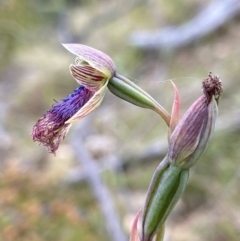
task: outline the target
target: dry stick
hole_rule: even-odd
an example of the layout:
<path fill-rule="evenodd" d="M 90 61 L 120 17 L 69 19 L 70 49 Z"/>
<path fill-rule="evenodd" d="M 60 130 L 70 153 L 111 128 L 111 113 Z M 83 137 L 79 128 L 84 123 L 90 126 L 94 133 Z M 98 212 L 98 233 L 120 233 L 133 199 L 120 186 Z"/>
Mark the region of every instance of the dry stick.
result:
<path fill-rule="evenodd" d="M 187 45 L 205 36 L 214 31 L 234 17 L 240 13 L 240 0 L 215 0 L 210 3 L 207 7 L 200 12 L 192 19 L 186 23 L 179 26 L 173 26 L 167 27 L 154 31 L 136 31 L 131 37 L 129 41 L 131 45 L 147 49 L 174 49 L 182 47 Z"/>
<path fill-rule="evenodd" d="M 89 118 L 86 118 L 81 122 L 85 121 L 82 127 L 78 126 L 75 130 L 72 135 L 71 142 L 72 147 L 75 153 L 77 160 L 82 168 L 86 178 L 94 193 L 103 212 L 105 219 L 106 226 L 112 241 L 127 241 L 126 237 L 122 230 L 120 223 L 119 218 L 115 210 L 112 198 L 110 193 L 107 187 L 102 180 L 100 175 L 99 170 L 97 165 L 90 155 L 88 151 L 84 148 L 83 139 L 87 134 L 87 125 L 89 122 Z"/>

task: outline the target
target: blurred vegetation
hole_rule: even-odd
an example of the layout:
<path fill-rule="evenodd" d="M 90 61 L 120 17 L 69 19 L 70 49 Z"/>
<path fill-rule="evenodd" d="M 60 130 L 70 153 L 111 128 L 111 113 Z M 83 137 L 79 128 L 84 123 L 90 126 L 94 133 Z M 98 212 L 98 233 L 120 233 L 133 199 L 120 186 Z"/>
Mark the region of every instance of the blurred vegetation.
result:
<path fill-rule="evenodd" d="M 197 0 L 152 1 L 117 1 L 39 0 L 0 0 L 0 163 L 1 167 L 0 180 L 0 240 L 8 241 L 73 240 L 110 240 L 102 218 L 101 209 L 86 181 L 73 184 L 64 181 L 71 171 L 80 168 L 70 144 L 71 129 L 69 135 L 60 147 L 57 156 L 49 155 L 43 147 L 33 143 L 29 134 L 36 121 L 53 103 L 70 93 L 77 85 L 70 75 L 68 68 L 75 58 L 61 47 L 61 42 L 76 42 L 92 46 L 109 54 L 115 62 L 119 72 L 124 74 L 150 93 L 164 106 L 170 111 L 173 94 L 171 86 L 164 81 L 172 78 L 179 88 L 182 99 L 183 112 L 201 94 L 201 80 L 206 77 L 209 71 L 219 75 L 223 81 L 224 93 L 220 102 L 219 119 L 214 136 L 205 154 L 192 170 L 188 188 L 172 215 L 167 228 L 167 238 L 176 241 L 196 241 L 205 240 L 212 241 L 239 240 L 240 232 L 240 191 L 239 187 L 240 171 L 239 162 L 240 152 L 239 91 L 240 21 L 237 17 L 204 39 L 177 51 L 147 51 L 128 46 L 129 35 L 135 30 L 154 29 L 173 24 L 177 25 L 187 21 L 209 2 Z M 128 234 L 134 214 L 142 207 L 151 176 L 159 161 L 139 163 L 119 172 L 108 169 L 109 156 L 117 156 L 119 160 L 139 154 L 147 147 L 159 140 L 166 144 L 166 128 L 163 122 L 153 113 L 128 104 L 108 93 L 102 105 L 89 123 L 92 133 L 86 140 L 85 146 L 106 170 L 101 174 L 114 197 L 117 209 L 120 214 L 124 231 Z"/>

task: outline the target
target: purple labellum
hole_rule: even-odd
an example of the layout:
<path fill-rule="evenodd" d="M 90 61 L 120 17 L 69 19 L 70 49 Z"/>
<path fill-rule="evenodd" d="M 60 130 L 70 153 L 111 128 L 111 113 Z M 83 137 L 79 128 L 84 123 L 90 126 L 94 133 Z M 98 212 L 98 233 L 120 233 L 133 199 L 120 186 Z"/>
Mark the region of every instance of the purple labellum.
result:
<path fill-rule="evenodd" d="M 60 143 L 67 133 L 70 124 L 64 123 L 69 119 L 81 109 L 95 93 L 91 91 L 80 85 L 72 94 L 70 94 L 60 101 L 53 105 L 52 109 L 48 110 L 43 117 L 39 119 L 33 128 L 32 137 L 34 141 L 38 141 L 48 148 L 49 152 L 54 153 L 58 148 Z"/>

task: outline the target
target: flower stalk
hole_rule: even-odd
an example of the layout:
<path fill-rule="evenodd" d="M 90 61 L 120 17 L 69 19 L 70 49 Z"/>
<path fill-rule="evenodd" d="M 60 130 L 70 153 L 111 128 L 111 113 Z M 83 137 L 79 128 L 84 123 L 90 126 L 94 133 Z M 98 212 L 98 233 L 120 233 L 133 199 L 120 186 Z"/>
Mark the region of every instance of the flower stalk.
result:
<path fill-rule="evenodd" d="M 157 168 L 152 178 L 148 191 L 143 213 L 142 228 L 142 241 L 151 241 L 156 234 L 160 235 L 161 238 L 163 228 L 168 216 L 186 188 L 189 175 L 189 169 L 195 164 L 206 148 L 213 132 L 217 116 L 219 99 L 222 91 L 222 87 L 221 82 L 218 76 L 209 73 L 208 77 L 203 80 L 203 95 L 196 100 L 191 106 L 180 120 L 179 122 L 174 121 L 176 120 L 179 115 L 180 104 L 177 91 L 175 88 L 175 97 L 169 130 L 169 146 L 167 155 Z"/>
<path fill-rule="evenodd" d="M 108 87 L 111 92 L 117 96 L 137 106 L 144 108 L 150 109 L 154 111 L 159 114 L 168 126 L 170 125 L 170 116 L 166 110 L 155 100 L 146 92 L 136 85 L 131 81 L 125 77 L 117 73 L 116 74 L 116 75 L 111 78 L 108 84 Z"/>

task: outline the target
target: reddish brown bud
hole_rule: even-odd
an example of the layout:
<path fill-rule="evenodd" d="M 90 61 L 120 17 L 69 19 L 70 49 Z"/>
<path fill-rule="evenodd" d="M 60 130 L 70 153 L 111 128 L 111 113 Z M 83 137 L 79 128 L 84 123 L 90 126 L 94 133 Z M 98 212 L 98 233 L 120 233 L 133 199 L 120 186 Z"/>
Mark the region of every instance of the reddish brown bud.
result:
<path fill-rule="evenodd" d="M 206 148 L 210 137 L 212 132 L 213 132 L 217 115 L 217 102 L 220 96 L 222 91 L 222 87 L 221 82 L 218 76 L 209 73 L 208 78 L 203 80 L 203 95 L 195 101 L 191 107 L 187 111 L 178 124 L 175 129 L 171 136 L 169 146 L 168 156 L 170 161 L 175 163 L 180 166 L 184 168 L 188 168 L 192 166 L 197 160 Z"/>

